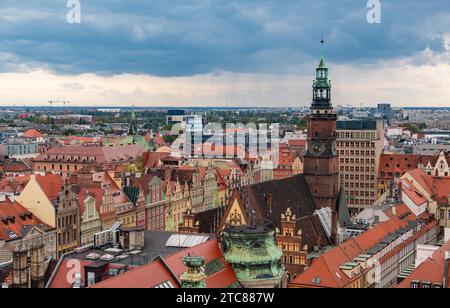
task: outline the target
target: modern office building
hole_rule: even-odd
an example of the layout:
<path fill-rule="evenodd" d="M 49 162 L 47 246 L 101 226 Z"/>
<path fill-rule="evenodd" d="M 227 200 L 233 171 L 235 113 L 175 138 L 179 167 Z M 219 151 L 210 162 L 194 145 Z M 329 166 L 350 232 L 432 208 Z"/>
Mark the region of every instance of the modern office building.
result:
<path fill-rule="evenodd" d="M 352 213 L 357 213 L 366 207 L 371 206 L 377 198 L 377 174 L 380 156 L 384 147 L 384 131 L 382 121 L 366 120 L 360 120 L 356 121 L 337 121 L 337 147 L 340 159 L 340 171 L 344 182 L 348 205 Z"/>

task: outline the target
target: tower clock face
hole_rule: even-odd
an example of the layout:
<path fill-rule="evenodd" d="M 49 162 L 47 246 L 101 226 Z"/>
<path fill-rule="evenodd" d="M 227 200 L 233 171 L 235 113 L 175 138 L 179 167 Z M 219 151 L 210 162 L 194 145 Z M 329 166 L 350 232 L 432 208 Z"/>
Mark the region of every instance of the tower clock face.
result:
<path fill-rule="evenodd" d="M 312 153 L 313 155 L 318 156 L 322 155 L 325 151 L 326 149 L 323 143 L 319 142 L 314 142 L 311 147 Z"/>

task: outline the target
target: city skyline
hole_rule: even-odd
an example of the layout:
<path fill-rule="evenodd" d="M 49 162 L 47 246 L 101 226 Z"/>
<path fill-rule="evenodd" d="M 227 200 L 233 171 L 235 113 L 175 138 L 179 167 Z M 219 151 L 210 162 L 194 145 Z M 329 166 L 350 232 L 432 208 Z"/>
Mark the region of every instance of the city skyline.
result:
<path fill-rule="evenodd" d="M 81 2 L 80 23 L 69 24 L 67 20 L 68 9 L 65 0 L 29 1 L 20 4 L 7 0 L 0 10 L 1 37 L 0 52 L 0 83 L 2 87 L 0 105 L 45 105 L 48 100 L 69 100 L 76 106 L 107 106 L 126 105 L 134 102 L 136 106 L 210 107 L 215 106 L 246 107 L 308 106 L 311 100 L 311 74 L 317 64 L 322 33 L 326 41 L 324 54 L 328 64 L 332 68 L 333 100 L 334 105 L 373 106 L 381 102 L 391 103 L 394 107 L 409 106 L 448 106 L 450 101 L 450 57 L 449 6 L 441 1 L 429 1 L 425 4 L 405 1 L 381 1 L 381 24 L 372 24 L 367 21 L 368 8 L 365 1 L 341 1 L 338 5 L 331 1 L 312 3 L 308 1 L 295 1 L 277 7 L 275 1 L 195 1 L 187 5 L 177 1 L 168 4 L 164 1 L 132 1 L 131 5 L 123 5 L 118 1 Z"/>

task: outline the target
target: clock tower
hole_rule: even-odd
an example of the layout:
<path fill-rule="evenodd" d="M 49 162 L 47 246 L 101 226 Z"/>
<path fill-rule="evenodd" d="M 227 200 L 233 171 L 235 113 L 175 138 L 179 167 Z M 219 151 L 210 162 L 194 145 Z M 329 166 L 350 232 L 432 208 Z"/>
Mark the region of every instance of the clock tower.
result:
<path fill-rule="evenodd" d="M 308 132 L 307 144 L 308 148 L 304 158 L 304 175 L 314 200 L 317 208 L 324 208 L 329 207 L 332 211 L 332 215 L 337 217 L 337 205 L 340 188 L 339 168 L 339 164 L 336 146 L 336 126 L 337 114 L 331 103 L 331 83 L 328 77 L 328 70 L 322 55 L 319 65 L 316 70 L 316 79 L 313 83 L 313 100 L 309 115 L 307 128 Z"/>

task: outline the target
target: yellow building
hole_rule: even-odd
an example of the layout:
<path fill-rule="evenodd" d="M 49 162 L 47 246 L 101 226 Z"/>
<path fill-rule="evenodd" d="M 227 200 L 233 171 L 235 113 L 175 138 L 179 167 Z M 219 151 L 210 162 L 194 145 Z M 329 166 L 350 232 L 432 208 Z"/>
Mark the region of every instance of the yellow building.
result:
<path fill-rule="evenodd" d="M 49 226 L 56 227 L 56 212 L 58 195 L 61 191 L 63 184 L 62 178 L 58 175 L 48 174 L 50 175 L 32 175 L 29 182 L 25 187 L 21 194 L 17 197 L 17 201 L 21 204 L 28 210 L 38 217 L 42 221 Z"/>

